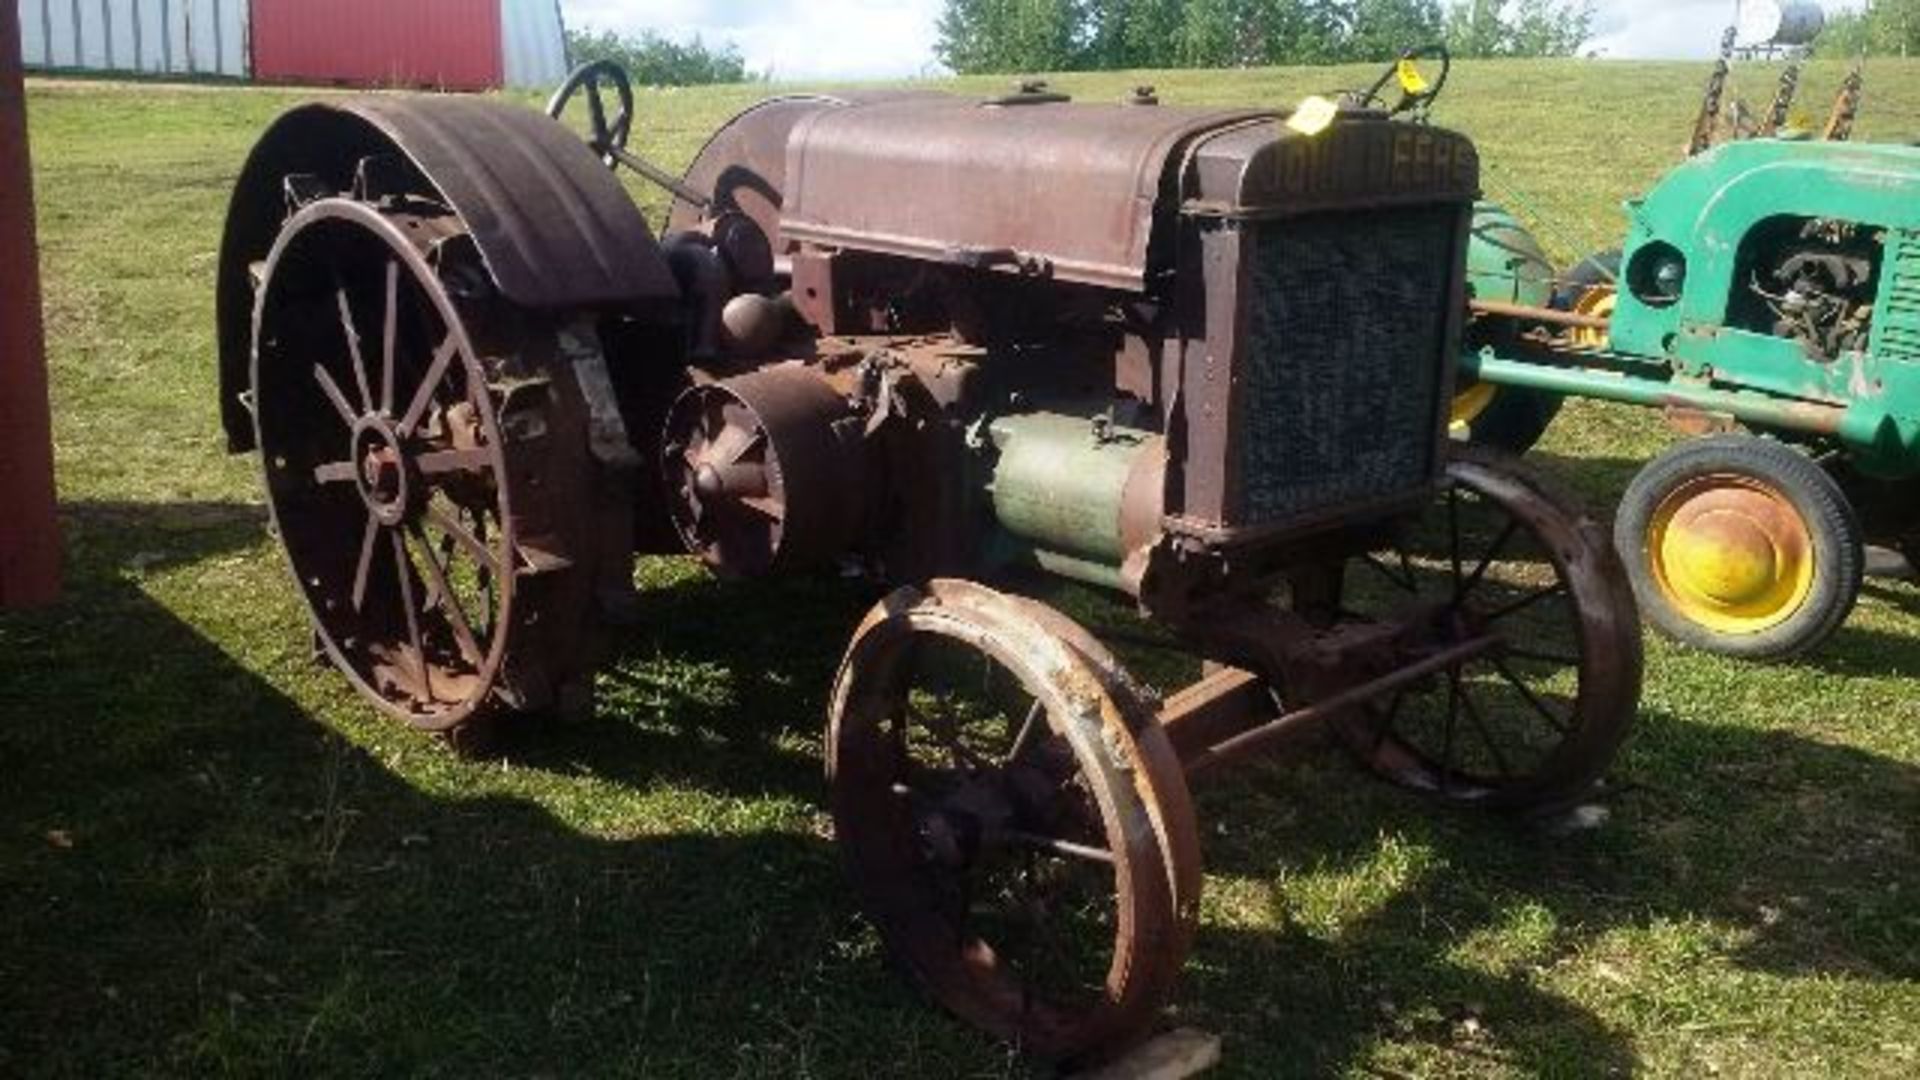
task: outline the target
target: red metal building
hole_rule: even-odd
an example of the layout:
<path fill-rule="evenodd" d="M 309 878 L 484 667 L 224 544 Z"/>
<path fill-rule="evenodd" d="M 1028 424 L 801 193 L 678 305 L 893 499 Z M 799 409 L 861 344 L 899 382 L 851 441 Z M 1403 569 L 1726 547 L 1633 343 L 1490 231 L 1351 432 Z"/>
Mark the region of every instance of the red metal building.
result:
<path fill-rule="evenodd" d="M 57 597 L 60 553 L 57 533 L 50 421 L 24 97 L 20 65 L 20 28 L 14 4 L 0 4 L 0 608 L 48 603 Z"/>
<path fill-rule="evenodd" d="M 500 0 L 410 0 L 405 4 L 386 0 L 253 0 L 251 18 L 253 77 L 259 81 L 480 90 L 501 86 L 504 80 Z"/>

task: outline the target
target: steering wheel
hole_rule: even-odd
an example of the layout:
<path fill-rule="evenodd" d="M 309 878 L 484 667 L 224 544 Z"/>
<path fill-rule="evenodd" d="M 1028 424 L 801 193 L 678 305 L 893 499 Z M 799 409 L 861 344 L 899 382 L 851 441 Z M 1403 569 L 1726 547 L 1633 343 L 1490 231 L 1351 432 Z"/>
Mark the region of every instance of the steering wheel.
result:
<path fill-rule="evenodd" d="M 674 175 L 627 150 L 635 109 L 635 99 L 630 76 L 620 64 L 611 60 L 600 60 L 587 63 L 574 70 L 551 98 L 546 111 L 556 122 L 561 121 L 574 96 L 585 93 L 588 110 L 589 129 L 586 142 L 611 170 L 624 165 L 704 211 L 712 205 L 712 198 L 690 188 Z M 608 85 L 612 88 L 618 109 L 609 120 L 604 90 Z"/>
<path fill-rule="evenodd" d="M 1400 100 L 1388 108 L 1389 115 L 1398 115 L 1417 109 L 1423 115 L 1444 89 L 1451 74 L 1451 53 L 1444 44 L 1435 43 L 1407 50 L 1365 91 L 1353 96 L 1357 105 L 1387 105 L 1381 94 L 1391 83 L 1398 83 Z M 1430 81 L 1418 65 L 1420 60 L 1437 59 L 1441 62 L 1438 76 Z"/>
<path fill-rule="evenodd" d="M 573 71 L 551 98 L 546 110 L 550 118 L 561 121 L 575 96 L 585 93 L 590 127 L 586 141 L 610 168 L 617 167 L 628 143 L 634 114 L 634 95 L 630 77 L 623 67 L 613 60 L 599 60 L 582 65 Z M 618 110 L 609 121 L 604 91 L 607 86 L 612 87 L 618 106 Z"/>

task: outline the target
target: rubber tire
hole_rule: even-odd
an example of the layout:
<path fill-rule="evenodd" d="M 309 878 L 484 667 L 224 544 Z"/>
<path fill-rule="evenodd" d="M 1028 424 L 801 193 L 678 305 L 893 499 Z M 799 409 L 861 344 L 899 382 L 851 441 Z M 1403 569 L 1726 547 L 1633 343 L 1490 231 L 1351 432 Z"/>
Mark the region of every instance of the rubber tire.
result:
<path fill-rule="evenodd" d="M 1501 386 L 1484 411 L 1468 425 L 1467 441 L 1470 445 L 1491 448 L 1518 456 L 1526 454 L 1538 443 L 1562 409 L 1565 395 L 1530 388 Z M 1620 250 L 1611 250 L 1590 255 L 1565 276 L 1549 305 L 1558 310 L 1572 310 L 1576 302 L 1587 289 L 1617 281 L 1621 257 Z"/>
<path fill-rule="evenodd" d="M 1669 450 L 1642 469 L 1623 495 L 1615 525 L 1615 540 L 1646 621 L 1668 637 L 1707 652 L 1748 660 L 1780 660 L 1809 652 L 1823 643 L 1846 621 L 1858 599 L 1864 575 L 1864 542 L 1859 517 L 1837 482 L 1807 455 L 1780 443 L 1753 435 L 1725 434 L 1689 441 Z M 1816 565 L 1811 591 L 1801 609 L 1783 623 L 1758 633 L 1737 635 L 1714 631 L 1683 615 L 1669 603 L 1651 569 L 1647 551 L 1647 534 L 1660 504 L 1673 490 L 1691 479 L 1717 473 L 1749 476 L 1764 483 L 1788 499 L 1807 527 Z"/>

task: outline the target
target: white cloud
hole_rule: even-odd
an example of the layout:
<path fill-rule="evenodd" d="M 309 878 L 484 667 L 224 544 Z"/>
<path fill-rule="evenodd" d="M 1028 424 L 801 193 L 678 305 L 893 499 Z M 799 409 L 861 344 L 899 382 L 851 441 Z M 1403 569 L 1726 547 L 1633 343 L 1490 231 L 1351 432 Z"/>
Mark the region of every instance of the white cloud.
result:
<path fill-rule="evenodd" d="M 1702 58 L 1716 54 L 1722 32 L 1735 20 L 1737 0 L 1597 0 L 1596 37 L 1586 48 L 1611 58 Z M 1823 5 L 1829 13 L 1861 7 L 1862 0 L 1827 0 Z"/>
<path fill-rule="evenodd" d="M 922 74 L 936 69 L 933 50 L 942 0 L 618 0 L 563 0 L 569 24 L 627 31 L 652 30 L 682 41 L 697 34 L 710 43 L 730 42 L 739 47 L 751 69 L 783 79 L 863 78 Z M 1733 19 L 1736 0 L 1597 0 L 1596 36 L 1589 48 L 1613 58 L 1695 58 L 1713 55 L 1721 32 Z M 1825 0 L 1828 11 L 1858 8 L 1864 0 Z"/>
<path fill-rule="evenodd" d="M 778 79 L 856 78 L 913 75 L 929 71 L 935 64 L 933 49 L 942 0 L 649 0 L 645 3 L 622 3 L 617 0 L 565 0 L 565 11 L 570 25 L 629 31 L 652 30 L 681 41 L 697 34 L 711 44 L 730 42 L 739 47 L 751 71 L 772 73 Z"/>

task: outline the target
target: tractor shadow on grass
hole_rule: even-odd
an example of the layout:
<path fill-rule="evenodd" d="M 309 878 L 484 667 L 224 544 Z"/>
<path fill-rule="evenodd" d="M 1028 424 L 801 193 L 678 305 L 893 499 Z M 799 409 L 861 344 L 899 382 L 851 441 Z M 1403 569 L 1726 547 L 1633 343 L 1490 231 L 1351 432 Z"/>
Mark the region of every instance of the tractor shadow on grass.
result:
<path fill-rule="evenodd" d="M 0 791 L 0 890 L 0 1073 L 48 1075 L 169 1074 L 454 1075 L 893 1075 L 904 1066 L 926 1075 L 1004 1073 L 1007 1055 L 925 1007 L 888 970 L 847 895 L 832 847 L 801 819 L 781 827 L 692 828 L 629 836 L 596 836 L 518 792 L 545 774 L 458 761 L 425 738 L 351 721 L 363 744 L 347 741 L 274 683 L 305 684 L 298 643 L 261 642 L 264 622 L 216 606 L 187 621 L 151 596 L 141 575 L 277 557 L 262 541 L 257 507 L 70 505 L 67 509 L 68 595 L 47 612 L 0 615 L 0 755 L 10 775 Z M 715 760 L 701 775 L 778 774 L 761 742 L 723 740 L 702 750 Z M 785 671 L 766 651 L 734 651 L 715 662 Z M 812 712 L 790 702 L 765 721 Z"/>
<path fill-rule="evenodd" d="M 642 589 L 640 625 L 608 632 L 592 720 L 547 726 L 522 740 L 514 761 L 560 773 L 586 771 L 627 784 L 680 783 L 747 796 L 778 794 L 816 803 L 824 794 L 821 745 L 830 691 L 842 653 L 865 611 L 884 594 L 870 584 L 825 577 L 742 582 L 715 579 L 683 560 L 648 560 L 648 568 L 665 570 L 671 580 Z"/>
<path fill-rule="evenodd" d="M 169 569 L 229 558 L 260 558 L 257 509 L 81 506 L 68 513 L 72 591 L 63 608 L 0 620 L 0 747 L 15 776 L 0 807 L 14 828 L 1 839 L 0 1071 L 585 1073 L 928 1076 L 1017 1072 L 1002 1052 L 928 1007 L 888 969 L 843 884 L 831 846 L 811 825 L 678 828 L 647 835 L 594 836 L 521 793 L 582 762 L 620 798 L 664 777 L 722 804 L 747 791 L 818 799 L 817 731 L 834 662 L 870 593 L 830 581 L 764 588 L 695 580 L 648 591 L 657 619 L 622 642 L 643 663 L 610 674 L 599 719 L 555 732 L 543 766 L 487 774 L 406 733 L 350 744 L 269 681 L 305 677 L 229 626 L 205 633 L 153 600 L 126 568 Z M 1568 836 L 1434 808 L 1361 776 L 1334 750 L 1311 750 L 1231 779 L 1203 796 L 1212 900 L 1176 1010 L 1228 1038 L 1225 1075 L 1325 1074 L 1416 1053 L 1414 1068 L 1434 1068 L 1435 1048 L 1470 1070 L 1501 1063 L 1524 1072 L 1628 1073 L 1638 1065 L 1628 1036 L 1552 984 L 1556 965 L 1574 966 L 1584 995 L 1697 966 L 1702 948 L 1752 970 L 1887 980 L 1920 977 L 1911 899 L 1920 883 L 1908 827 L 1920 817 L 1920 770 L 1853 750 L 1652 714 L 1625 759 L 1605 827 Z M 1674 956 L 1609 935 L 1666 925 L 1712 927 L 1706 945 L 1683 940 Z M 677 664 L 722 674 L 723 694 L 671 673 Z M 1286 883 L 1320 877 L 1304 896 Z"/>
<path fill-rule="evenodd" d="M 1851 624 L 1841 626 L 1817 651 L 1790 661 L 1795 665 L 1834 675 L 1869 677 L 1896 675 L 1920 675 L 1920 637 Z M 1920 599 L 1907 597 L 1902 607 L 1920 617 Z"/>

